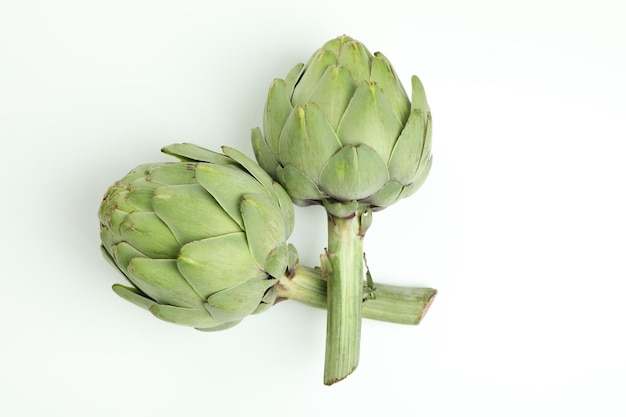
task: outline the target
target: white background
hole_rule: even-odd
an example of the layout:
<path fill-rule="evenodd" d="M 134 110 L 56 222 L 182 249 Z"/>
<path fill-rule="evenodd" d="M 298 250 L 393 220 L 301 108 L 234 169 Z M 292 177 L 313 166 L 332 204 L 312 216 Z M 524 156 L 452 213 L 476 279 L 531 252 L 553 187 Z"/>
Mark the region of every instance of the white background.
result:
<path fill-rule="evenodd" d="M 626 139 L 626 5 L 621 0 L 435 1 L 153 1 L 32 1 L 0 2 L 0 95 L 2 263 L 0 299 L 0 416 L 321 416 L 491 416 L 626 416 L 626 204 L 624 198 Z M 352 377 L 330 388 L 322 385 L 325 313 L 288 301 L 221 333 L 203 333 L 165 323 L 117 297 L 109 287 L 122 279 L 100 256 L 96 211 L 105 189 L 137 164 L 168 160 L 158 149 L 171 142 L 188 141 L 214 149 L 226 143 L 252 156 L 248 131 L 261 123 L 266 92 L 271 80 L 307 58 L 326 41 L 345 32 L 389 57 L 406 86 L 414 73 L 424 82 L 434 117 L 434 165 L 429 179 L 417 194 L 376 215 L 365 242 L 373 277 L 382 282 L 439 288 L 440 293 L 421 326 L 413 327 L 364 321 L 361 364 Z M 298 209 L 294 239 L 304 263 L 314 265 L 325 243 L 325 217 L 321 208 Z"/>

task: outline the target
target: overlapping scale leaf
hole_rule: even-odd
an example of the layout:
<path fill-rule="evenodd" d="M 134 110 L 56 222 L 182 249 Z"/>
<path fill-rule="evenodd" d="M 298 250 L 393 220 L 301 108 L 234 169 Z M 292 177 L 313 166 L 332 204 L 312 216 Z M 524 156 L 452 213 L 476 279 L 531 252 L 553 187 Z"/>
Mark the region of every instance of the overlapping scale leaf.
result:
<path fill-rule="evenodd" d="M 326 70 L 322 77 L 317 84 L 309 99 L 309 103 L 315 103 L 324 115 L 332 129 L 336 130 L 343 115 L 356 89 L 356 85 L 349 73 L 343 66 L 331 65 Z"/>
<path fill-rule="evenodd" d="M 331 158 L 323 170 L 320 177 L 320 185 L 325 192 L 334 198 L 342 201 L 364 199 L 378 190 L 387 182 L 389 178 L 386 164 L 375 150 L 365 145 L 359 146 L 346 146 Z"/>
<path fill-rule="evenodd" d="M 425 136 L 424 141 L 424 145 L 423 147 L 421 161 L 423 161 L 431 155 L 432 147 L 432 117 L 430 111 L 426 116 Z"/>
<path fill-rule="evenodd" d="M 273 189 L 273 180 L 270 175 L 266 172 L 255 162 L 247 156 L 233 148 L 226 146 L 222 147 L 223 153 L 236 162 L 259 182 L 264 186 L 267 192 L 271 193 Z"/>
<path fill-rule="evenodd" d="M 295 86 L 295 84 L 299 81 L 304 65 L 303 63 L 298 63 L 291 69 L 285 77 L 284 80 L 287 90 L 288 94 L 291 95 Z"/>
<path fill-rule="evenodd" d="M 370 81 L 377 83 L 390 105 L 396 116 L 402 123 L 406 123 L 411 105 L 406 92 L 396 74 L 391 64 L 385 56 L 377 51 L 372 59 L 371 66 Z"/>
<path fill-rule="evenodd" d="M 410 184 L 415 178 L 417 172 L 424 147 L 425 131 L 425 120 L 420 110 L 413 110 L 410 115 L 406 125 L 396 143 L 389 161 L 390 178 L 404 185 Z"/>
<path fill-rule="evenodd" d="M 124 299 L 144 309 L 149 310 L 152 306 L 156 304 L 155 301 L 147 297 L 139 290 L 137 288 L 125 286 L 119 284 L 115 284 L 112 288 L 114 292 Z"/>
<path fill-rule="evenodd" d="M 263 131 L 266 143 L 269 149 L 273 155 L 278 155 L 279 149 L 279 140 L 282 129 L 293 108 L 290 99 L 290 91 L 288 91 L 284 80 L 276 79 L 271 84 L 265 106 L 263 124 Z"/>
<path fill-rule="evenodd" d="M 267 289 L 275 284 L 276 280 L 260 277 L 255 279 L 251 279 L 237 286 L 232 287 L 216 293 L 210 296 L 207 300 L 205 307 L 216 320 L 223 322 L 227 322 L 239 320 L 253 313 L 259 305 Z"/>
<path fill-rule="evenodd" d="M 425 91 L 423 85 L 421 81 L 418 77 L 414 75 L 411 79 L 412 87 L 412 94 L 411 99 L 412 105 L 411 109 L 416 109 L 421 110 L 422 114 L 425 115 L 429 112 L 430 108 L 427 102 Z"/>
<path fill-rule="evenodd" d="M 103 203 L 103 206 L 107 206 L 100 212 L 100 218 L 101 222 L 105 225 L 112 231 L 117 234 L 119 234 L 120 228 L 126 219 L 128 212 L 119 209 L 115 202 L 111 201 Z"/>
<path fill-rule="evenodd" d="M 129 264 L 128 271 L 133 284 L 157 303 L 192 308 L 202 308 L 204 301 L 193 289 L 180 273 L 178 269 L 176 260 L 172 259 L 133 258 Z"/>
<path fill-rule="evenodd" d="M 305 106 L 297 106 L 288 119 L 281 135 L 280 152 L 280 158 L 285 166 L 292 165 L 298 167 L 303 174 L 314 181 L 318 178 L 322 168 L 333 154 L 341 148 L 341 144 L 332 128 L 329 124 L 318 106 L 314 103 L 310 103 Z"/>
<path fill-rule="evenodd" d="M 277 246 L 270 250 L 264 262 L 264 269 L 271 277 L 280 278 L 285 274 L 290 265 L 290 253 L 288 247 L 285 243 L 279 243 Z"/>
<path fill-rule="evenodd" d="M 279 166 L 275 156 L 270 149 L 260 129 L 258 127 L 251 130 L 251 139 L 256 160 L 263 169 L 274 178 L 276 178 L 276 173 Z"/>
<path fill-rule="evenodd" d="M 339 125 L 337 134 L 344 145 L 356 145 L 364 144 L 375 150 L 384 161 L 388 160 L 395 142 L 402 130 L 403 126 L 392 110 L 389 104 L 375 83 L 367 82 L 362 82 L 358 87 Z"/>
<path fill-rule="evenodd" d="M 215 332 L 224 330 L 229 329 L 235 326 L 241 322 L 241 320 L 237 320 L 239 321 L 234 321 L 220 324 L 215 326 L 202 328 L 203 327 L 195 327 L 196 330 L 207 332 Z"/>
<path fill-rule="evenodd" d="M 149 181 L 155 184 L 169 185 L 172 184 L 190 184 L 195 183 L 195 163 L 161 163 L 154 166 L 147 170 L 146 177 Z"/>
<path fill-rule="evenodd" d="M 134 212 L 125 217 L 127 218 L 120 227 L 120 235 L 122 240 L 137 248 L 141 248 L 141 252 L 150 257 L 160 259 L 175 258 L 178 252 L 180 245 L 168 227 L 159 218 L 154 212 Z"/>
<path fill-rule="evenodd" d="M 411 195 L 417 191 L 425 181 L 430 171 L 432 164 L 432 156 L 429 155 L 428 159 L 421 164 L 417 176 L 415 180 L 412 184 L 405 186 L 401 194 L 401 198 L 407 197 Z"/>
<path fill-rule="evenodd" d="M 222 165 L 227 164 L 233 164 L 232 160 L 224 155 L 190 143 L 179 143 L 166 146 L 162 148 L 162 152 L 175 157 L 183 161 L 213 163 Z M 195 164 L 183 165 L 192 175 L 195 168 Z M 170 182 L 170 184 L 177 184 L 181 182 Z"/>
<path fill-rule="evenodd" d="M 109 203 L 104 206 L 107 211 L 106 216 L 112 221 L 117 212 L 117 219 L 119 222 L 120 216 L 123 218 L 129 213 L 137 211 L 137 207 L 128 202 L 129 190 L 130 185 L 122 186 L 116 187 L 116 189 L 106 197 Z"/>
<path fill-rule="evenodd" d="M 258 276 L 263 272 L 251 256 L 245 233 L 239 232 L 192 242 L 180 248 L 180 254 L 177 260 L 178 269 L 194 289 L 203 299 L 214 293 L 242 283 L 253 277 Z"/>
<path fill-rule="evenodd" d="M 345 43 L 353 39 L 346 35 L 341 35 L 324 43 L 320 49 L 315 53 L 317 54 L 320 50 L 324 50 L 336 57 L 340 54 L 341 49 Z"/>
<path fill-rule="evenodd" d="M 189 308 L 166 305 L 154 304 L 149 309 L 150 312 L 160 319 L 172 323 L 180 325 L 192 327 L 204 330 L 209 329 L 216 329 L 224 324 L 224 323 L 211 317 L 205 308 Z"/>
<path fill-rule="evenodd" d="M 298 105 L 303 104 L 308 101 L 318 82 L 326 70 L 328 66 L 337 64 L 336 56 L 331 52 L 327 50 L 321 50 L 316 54 L 314 55 L 305 68 L 304 72 L 295 87 L 291 99 L 291 101 L 294 107 Z"/>
<path fill-rule="evenodd" d="M 337 58 L 337 65 L 341 66 L 348 71 L 355 82 L 369 80 L 370 74 L 370 62 L 372 55 L 362 43 L 354 40 L 350 40 L 342 45 Z"/>
<path fill-rule="evenodd" d="M 237 166 L 208 164 L 198 164 L 196 171 L 196 178 L 198 183 L 204 187 L 239 226 L 243 229 L 243 221 L 240 211 L 240 204 L 244 194 L 252 193 L 257 194 L 263 194 L 267 190 L 254 178 Z"/>
<path fill-rule="evenodd" d="M 285 188 L 295 203 L 311 200 L 320 200 L 323 196 L 315 183 L 293 166 L 287 164 L 284 168 L 277 170 L 277 177 L 280 182 Z"/>
<path fill-rule="evenodd" d="M 133 246 L 127 242 L 122 241 L 112 246 L 110 252 L 116 261 L 120 269 L 126 274 L 129 263 L 135 258 L 142 257 L 146 257 L 146 255 Z"/>
<path fill-rule="evenodd" d="M 228 215 L 211 195 L 199 184 L 190 184 L 188 185 L 176 185 L 160 187 L 154 194 L 154 211 L 158 216 L 168 227 L 181 245 L 208 237 L 237 232 L 242 230 L 236 222 Z"/>
<path fill-rule="evenodd" d="M 116 269 L 118 269 L 125 277 L 125 273 L 120 269 L 112 255 L 110 249 L 103 243 L 100 247 L 101 252 L 106 261 L 112 266 Z"/>
<path fill-rule="evenodd" d="M 280 207 L 283 218 L 284 220 L 285 232 L 284 236 L 286 240 L 292 233 L 294 227 L 295 217 L 294 209 L 292 201 L 290 197 L 283 187 L 274 181 L 273 186 L 273 193 L 277 200 Z"/>
<path fill-rule="evenodd" d="M 372 206 L 375 210 L 385 208 L 391 205 L 397 201 L 400 197 L 403 188 L 402 184 L 392 180 L 388 182 L 379 190 L 371 196 L 366 199 L 365 198 L 365 202 Z"/>
<path fill-rule="evenodd" d="M 251 255 L 257 263 L 260 270 L 264 270 L 277 277 L 281 276 L 286 269 L 288 261 L 286 249 L 284 255 L 283 266 L 277 271 L 267 271 L 266 261 L 271 251 L 281 245 L 286 247 L 286 242 L 284 221 L 281 210 L 274 199 L 266 195 L 252 194 L 247 194 L 243 199 L 241 206 L 241 211 L 247 236 L 248 245 Z"/>
<path fill-rule="evenodd" d="M 115 184 L 115 187 L 123 187 L 123 188 L 137 179 L 144 178 L 149 169 L 159 164 L 152 163 L 147 164 L 143 164 L 138 166 L 133 169 Z"/>

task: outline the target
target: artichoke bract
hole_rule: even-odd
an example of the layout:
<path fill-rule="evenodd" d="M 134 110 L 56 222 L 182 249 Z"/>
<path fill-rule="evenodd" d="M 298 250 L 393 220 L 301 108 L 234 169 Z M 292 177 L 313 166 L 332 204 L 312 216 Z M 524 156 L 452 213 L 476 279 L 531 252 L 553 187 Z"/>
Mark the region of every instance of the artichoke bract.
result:
<path fill-rule="evenodd" d="M 260 165 L 284 186 L 297 205 L 324 204 L 330 212 L 341 217 L 346 217 L 364 205 L 375 211 L 386 207 L 416 191 L 427 177 L 431 164 L 431 115 L 422 84 L 417 76 L 412 77 L 412 94 L 410 100 L 389 61 L 380 51 L 372 55 L 363 44 L 345 35 L 328 42 L 315 52 L 306 65 L 298 64 L 282 79 L 276 79 L 271 84 L 264 113 L 263 130 L 256 128 L 252 130 L 252 141 L 256 158 Z"/>
<path fill-rule="evenodd" d="M 118 295 L 148 310 L 160 319 L 202 330 L 219 330 L 231 327 L 250 314 L 263 311 L 275 302 L 277 282 L 296 261 L 295 249 L 286 243 L 293 229 L 294 215 L 291 200 L 282 187 L 273 181 L 256 163 L 234 149 L 224 147 L 221 154 L 188 144 L 176 144 L 162 149 L 166 153 L 177 157 L 182 161 L 141 165 L 116 182 L 106 193 L 99 209 L 103 254 L 119 269 L 132 285 L 128 286 L 116 284 L 113 288 Z"/>

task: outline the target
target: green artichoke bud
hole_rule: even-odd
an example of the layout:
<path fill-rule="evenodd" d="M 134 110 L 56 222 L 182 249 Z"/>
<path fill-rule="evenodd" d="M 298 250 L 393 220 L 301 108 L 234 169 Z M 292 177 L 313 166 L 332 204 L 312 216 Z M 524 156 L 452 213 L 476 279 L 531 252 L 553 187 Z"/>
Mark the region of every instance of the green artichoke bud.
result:
<path fill-rule="evenodd" d="M 231 327 L 248 315 L 262 311 L 272 305 L 276 299 L 275 284 L 296 261 L 295 249 L 285 242 L 292 232 L 294 219 L 293 206 L 284 189 L 270 178 L 255 162 L 231 148 L 223 148 L 223 155 L 188 144 L 178 144 L 163 148 L 164 152 L 179 158 L 181 162 L 157 163 L 139 166 L 113 185 L 106 193 L 99 210 L 103 254 L 123 273 L 133 286 L 114 285 L 114 291 L 122 297 L 148 310 L 160 319 L 204 330 L 219 330 Z"/>
<path fill-rule="evenodd" d="M 431 115 L 422 84 L 416 75 L 412 77 L 412 95 L 410 100 L 389 61 L 379 52 L 372 55 L 363 44 L 347 36 L 342 36 L 328 42 L 313 55 L 306 65 L 297 64 L 284 79 L 277 79 L 271 84 L 264 113 L 263 132 L 258 128 L 253 130 L 251 138 L 258 163 L 285 187 L 295 203 L 300 205 L 323 204 L 337 216 L 345 217 L 363 205 L 379 210 L 416 191 L 427 177 L 431 164 Z"/>

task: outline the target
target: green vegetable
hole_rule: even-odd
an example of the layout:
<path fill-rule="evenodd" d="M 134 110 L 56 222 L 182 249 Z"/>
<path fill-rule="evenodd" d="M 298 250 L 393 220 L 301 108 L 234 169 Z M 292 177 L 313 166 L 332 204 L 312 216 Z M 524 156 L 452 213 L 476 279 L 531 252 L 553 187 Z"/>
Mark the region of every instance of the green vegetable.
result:
<path fill-rule="evenodd" d="M 415 192 L 427 177 L 431 164 L 431 116 L 422 84 L 416 76 L 412 76 L 412 96 L 410 101 L 390 62 L 380 53 L 371 54 L 363 44 L 347 36 L 342 36 L 328 42 L 315 52 L 306 65 L 298 64 L 282 79 L 274 80 L 270 87 L 265 109 L 262 132 L 258 127 L 252 131 L 252 142 L 256 158 L 263 169 L 283 185 L 295 203 L 300 205 L 323 204 L 329 215 L 327 252 L 323 258 L 322 268 L 328 276 L 328 316 L 326 356 L 324 381 L 331 384 L 348 376 L 358 365 L 363 292 L 363 237 L 371 222 L 371 212 L 382 209 Z"/>
<path fill-rule="evenodd" d="M 306 65 L 297 64 L 284 79 L 274 79 L 269 90 L 263 122 L 263 134 L 259 128 L 253 129 L 252 140 L 256 158 L 263 169 L 282 183 L 294 201 L 300 205 L 323 204 L 336 216 L 347 217 L 363 205 L 378 211 L 415 192 L 427 177 L 431 164 L 431 116 L 422 84 L 416 75 L 412 77 L 412 96 L 410 101 L 401 83 L 387 58 L 379 52 L 372 55 L 363 44 L 347 36 L 342 36 L 328 42 L 315 52 Z"/>
<path fill-rule="evenodd" d="M 327 283 L 320 270 L 296 265 L 297 255 L 293 247 L 285 243 L 293 228 L 293 213 L 292 204 L 282 188 L 271 180 L 254 162 L 233 149 L 224 148 L 225 156 L 188 144 L 166 146 L 163 151 L 179 158 L 182 162 L 146 164 L 136 168 L 107 190 L 99 211 L 103 254 L 130 282 L 132 286 L 113 285 L 115 293 L 167 321 L 210 331 L 226 329 L 240 322 L 245 316 L 263 311 L 281 299 L 293 299 L 315 307 L 325 308 Z M 367 303 L 363 312 L 364 317 L 403 324 L 419 324 L 436 292 L 427 288 L 409 288 L 383 285 L 377 290 L 376 298 Z"/>
<path fill-rule="evenodd" d="M 251 160 L 233 149 L 224 147 L 224 155 L 186 144 L 165 147 L 163 151 L 187 162 L 148 164 L 136 168 L 109 189 L 100 207 L 101 237 L 106 254 L 134 286 L 130 287 L 117 285 L 113 288 L 120 296 L 151 311 L 154 315 L 164 320 L 205 330 L 219 330 L 235 325 L 248 315 L 262 311 L 274 303 L 276 296 L 274 289 L 278 280 L 296 260 L 295 248 L 285 242 L 293 229 L 293 206 L 284 190 Z"/>

